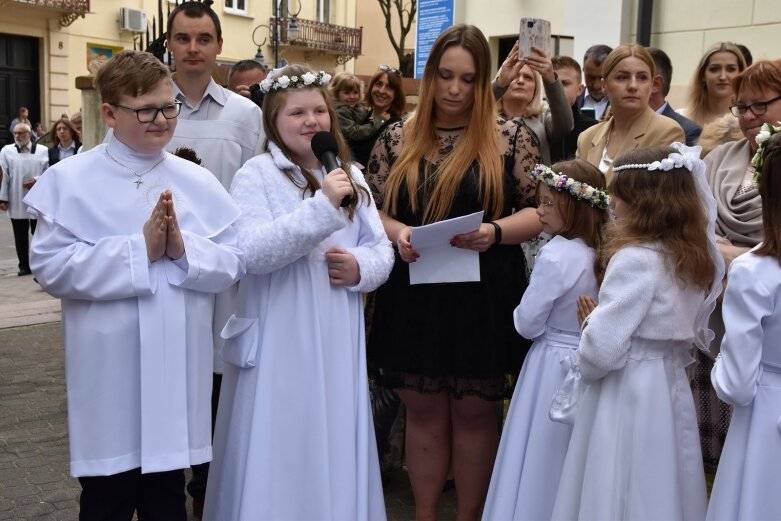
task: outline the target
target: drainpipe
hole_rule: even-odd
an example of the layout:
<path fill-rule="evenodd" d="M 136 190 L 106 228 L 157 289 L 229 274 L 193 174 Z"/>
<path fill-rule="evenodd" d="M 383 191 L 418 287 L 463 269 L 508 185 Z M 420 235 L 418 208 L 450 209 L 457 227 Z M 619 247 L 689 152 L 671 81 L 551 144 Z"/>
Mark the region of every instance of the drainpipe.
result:
<path fill-rule="evenodd" d="M 650 46 L 652 21 L 653 15 L 653 0 L 638 0 L 638 14 L 636 30 L 636 42 L 641 45 L 646 47 Z"/>

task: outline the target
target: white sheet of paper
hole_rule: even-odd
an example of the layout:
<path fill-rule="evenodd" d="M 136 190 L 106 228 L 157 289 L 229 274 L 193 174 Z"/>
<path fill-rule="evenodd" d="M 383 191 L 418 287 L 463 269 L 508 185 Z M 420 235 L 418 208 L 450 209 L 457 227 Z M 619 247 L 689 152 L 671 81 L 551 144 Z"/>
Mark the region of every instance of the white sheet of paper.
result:
<path fill-rule="evenodd" d="M 456 235 L 472 232 L 478 229 L 483 219 L 483 211 L 472 214 L 413 228 L 410 241 L 414 250 L 421 255 L 415 262 L 409 264 L 410 284 L 415 284 L 480 281 L 480 275 L 479 252 L 472 250 L 452 247 L 449 242 Z"/>

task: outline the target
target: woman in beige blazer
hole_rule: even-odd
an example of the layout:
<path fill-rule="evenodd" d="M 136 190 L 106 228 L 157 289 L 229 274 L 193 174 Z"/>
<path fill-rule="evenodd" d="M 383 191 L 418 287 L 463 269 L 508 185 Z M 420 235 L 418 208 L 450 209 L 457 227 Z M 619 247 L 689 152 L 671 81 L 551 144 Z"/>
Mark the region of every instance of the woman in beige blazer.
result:
<path fill-rule="evenodd" d="M 676 141 L 685 143 L 685 135 L 679 124 L 670 118 L 658 114 L 648 105 L 655 68 L 653 60 L 644 48 L 636 44 L 626 44 L 618 47 L 609 54 L 603 65 L 603 75 L 606 90 L 610 100 L 612 113 L 610 118 L 586 130 L 579 136 L 577 156 L 598 167 L 607 177 L 609 181 L 612 176 L 612 160 L 627 151 L 642 147 L 657 146 L 666 146 Z"/>

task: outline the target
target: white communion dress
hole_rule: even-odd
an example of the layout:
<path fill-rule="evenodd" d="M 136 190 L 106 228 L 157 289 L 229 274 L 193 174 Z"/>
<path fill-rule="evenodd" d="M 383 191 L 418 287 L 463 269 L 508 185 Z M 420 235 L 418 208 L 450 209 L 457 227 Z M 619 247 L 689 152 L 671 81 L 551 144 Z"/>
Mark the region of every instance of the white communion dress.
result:
<path fill-rule="evenodd" d="M 204 517 L 208 521 L 313 520 L 385 520 L 385 508 L 369 399 L 365 349 L 362 292 L 372 290 L 385 281 L 393 264 L 393 253 L 373 202 L 366 197 L 350 222 L 344 209 L 335 209 L 320 189 L 312 197 L 284 175 L 281 169 L 291 170 L 299 183 L 304 183 L 298 168 L 290 162 L 272 142 L 271 152 L 255 157 L 237 172 L 231 192 L 243 212 L 237 224 L 240 245 L 248 260 L 248 275 L 240 282 L 238 316 L 231 319 L 222 334 L 227 338 L 223 356 L 226 362 L 214 442 L 215 457 L 210 469 Z M 360 268 L 361 281 L 353 287 L 331 286 L 324 252 L 333 247 L 343 248 L 354 255 Z M 365 187 L 362 175 L 353 168 L 353 180 Z M 313 172 L 322 180 L 323 171 Z"/>
<path fill-rule="evenodd" d="M 504 427 L 483 515 L 483 521 L 506 520 L 541 520 L 550 518 L 572 429 L 570 425 L 552 421 L 549 415 L 553 397 L 567 374 L 572 353 L 577 349 L 580 335 L 577 313 L 577 299 L 581 294 L 597 298 L 598 286 L 594 270 L 595 252 L 580 239 L 569 240 L 561 236 L 556 236 L 538 252 L 528 288 L 514 314 L 516 330 L 522 335 L 535 341 L 525 360 L 516 385 Z"/>

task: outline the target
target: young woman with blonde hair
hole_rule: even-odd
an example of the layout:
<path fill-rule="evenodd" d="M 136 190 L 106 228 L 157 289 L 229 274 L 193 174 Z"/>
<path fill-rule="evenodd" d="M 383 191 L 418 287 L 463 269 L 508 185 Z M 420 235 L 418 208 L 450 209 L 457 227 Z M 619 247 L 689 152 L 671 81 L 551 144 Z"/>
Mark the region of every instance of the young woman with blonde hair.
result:
<path fill-rule="evenodd" d="M 737 45 L 731 42 L 717 42 L 707 49 L 700 60 L 691 81 L 689 89 L 689 102 L 686 108 L 682 108 L 679 112 L 695 122 L 702 127 L 728 113 L 735 96 L 732 85 L 734 78 L 746 68 L 744 57 Z"/>
<path fill-rule="evenodd" d="M 633 149 L 652 146 L 666 146 L 675 141 L 682 142 L 686 139 L 683 130 L 678 123 L 671 119 L 656 113 L 648 104 L 655 71 L 654 61 L 645 48 L 637 44 L 624 44 L 614 49 L 608 56 L 603 65 L 604 84 L 610 100 L 612 114 L 610 118 L 584 131 L 579 137 L 577 155 L 599 168 L 610 179 L 613 159 Z"/>
<path fill-rule="evenodd" d="M 391 125 L 377 141 L 369 162 L 366 178 L 380 207 L 386 232 L 397 249 L 397 258 L 388 282 L 378 289 L 368 347 L 371 367 L 379 373 L 382 385 L 397 389 L 407 409 L 407 463 L 416 503 L 416 520 L 435 520 L 438 503 L 451 463 L 458 495 L 458 520 L 477 519 L 486 494 L 498 442 L 495 401 L 510 396 L 506 376 L 518 372 L 525 350 L 513 327 L 512 313 L 526 286 L 523 254 L 519 244 L 538 234 L 542 228 L 534 212 L 534 183 L 528 174 L 539 159 L 539 143 L 522 122 L 497 120 L 491 85 L 489 46 L 483 34 L 474 26 L 459 24 L 446 29 L 434 43 L 424 70 L 417 110 L 409 120 Z M 412 227 L 482 211 L 485 218 L 477 231 L 453 237 L 451 246 L 480 252 L 480 281 L 410 285 L 409 264 L 421 257 L 410 242 Z"/>

